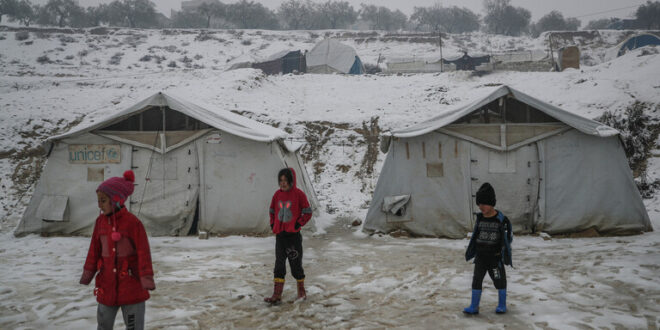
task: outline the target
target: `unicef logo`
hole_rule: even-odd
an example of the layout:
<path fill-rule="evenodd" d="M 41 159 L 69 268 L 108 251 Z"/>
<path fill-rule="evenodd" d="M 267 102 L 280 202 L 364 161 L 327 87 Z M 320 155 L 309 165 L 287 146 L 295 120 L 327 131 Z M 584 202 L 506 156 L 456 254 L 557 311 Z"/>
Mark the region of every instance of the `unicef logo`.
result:
<path fill-rule="evenodd" d="M 115 149 L 109 149 L 108 151 L 107 149 L 106 155 L 108 160 L 112 160 L 117 159 L 119 158 L 119 154 L 117 150 Z"/>

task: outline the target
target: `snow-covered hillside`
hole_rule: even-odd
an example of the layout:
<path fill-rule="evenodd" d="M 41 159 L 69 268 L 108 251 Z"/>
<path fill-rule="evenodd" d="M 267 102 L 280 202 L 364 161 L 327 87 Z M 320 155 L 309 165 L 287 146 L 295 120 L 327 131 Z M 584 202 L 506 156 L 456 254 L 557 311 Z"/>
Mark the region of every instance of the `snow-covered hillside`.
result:
<path fill-rule="evenodd" d="M 376 65 L 378 58 L 412 57 L 437 58 L 438 46 L 427 37 L 332 31 L 276 31 L 120 30 L 110 29 L 71 31 L 31 29 L 26 40 L 17 40 L 17 31 L 0 28 L 0 241 L 1 278 L 7 279 L 0 288 L 0 328 L 52 324 L 51 311 L 62 329 L 69 323 L 84 329 L 90 325 L 92 297 L 74 284 L 88 240 L 81 238 L 12 238 L 11 233 L 23 213 L 44 162 L 42 143 L 48 136 L 66 131 L 75 124 L 93 122 L 163 90 L 204 106 L 229 110 L 288 131 L 294 140 L 308 142 L 302 153 L 323 209 L 318 221 L 320 232 L 308 261 L 333 268 L 323 254 L 325 248 L 332 257 L 347 255 L 361 261 L 361 252 L 383 244 L 375 253 L 380 258 L 402 245 L 403 252 L 393 256 L 402 266 L 390 277 L 387 266 L 365 260 L 360 265 L 344 262 L 330 276 L 316 269 L 318 284 L 309 291 L 324 301 L 284 308 L 309 327 L 406 327 L 401 322 L 419 317 L 413 328 L 433 327 L 434 306 L 443 304 L 442 296 L 450 296 L 451 305 L 442 307 L 441 312 L 457 311 L 467 300 L 469 266 L 450 264 L 414 271 L 426 258 L 402 262 L 420 249 L 460 257 L 465 241 L 421 240 L 414 242 L 359 237 L 337 238 L 347 246 L 328 245 L 323 234 L 356 219 L 364 219 L 384 158 L 377 146 L 379 134 L 415 124 L 472 100 L 476 96 L 503 83 L 574 113 L 596 119 L 606 111 L 621 113 L 636 101 L 648 103 L 648 115 L 660 120 L 660 51 L 648 46 L 615 59 L 610 55 L 614 46 L 627 35 L 623 32 L 601 31 L 598 37 L 578 37 L 585 63 L 580 70 L 570 69 L 563 72 L 494 72 L 483 76 L 461 71 L 430 74 L 345 76 L 312 74 L 267 76 L 255 69 L 225 70 L 234 63 L 262 59 L 281 50 L 309 49 L 325 36 L 336 36 L 355 48 L 365 63 Z M 660 235 L 648 233 L 639 238 L 556 241 L 547 244 L 539 237 L 525 237 L 519 245 L 530 251 L 520 256 L 525 262 L 512 299 L 519 299 L 510 323 L 516 328 L 613 327 L 631 328 L 658 327 L 657 311 L 660 289 L 650 279 L 660 263 Z M 259 304 L 259 295 L 268 289 L 271 259 L 263 257 L 257 263 L 233 261 L 224 266 L 237 269 L 221 276 L 237 288 L 225 290 L 219 304 L 244 317 Z M 547 51 L 547 36 L 534 39 L 473 34 L 449 36 L 444 42 L 444 56 L 458 55 L 465 48 L 486 53 L 532 50 Z M 154 306 L 161 327 L 195 328 L 204 326 L 220 317 L 187 307 L 172 310 L 168 304 L 195 305 L 203 295 L 190 295 L 171 301 L 158 297 Z M 183 254 L 168 260 L 169 252 L 156 252 L 164 288 L 173 288 L 181 282 L 220 278 L 171 269 L 176 262 L 212 272 L 203 266 L 226 257 L 212 252 L 190 262 Z M 226 253 L 238 253 L 245 246 L 254 247 L 246 255 L 256 258 L 262 253 L 270 255 L 270 238 L 229 238 L 225 241 L 196 244 L 200 249 L 234 247 Z M 51 290 L 41 298 L 27 287 L 39 285 L 51 276 L 65 276 L 64 291 Z M 228 320 L 225 327 L 272 327 L 287 325 L 273 310 L 255 314 L 273 321 L 272 325 Z M 185 239 L 155 239 L 155 247 L 166 250 L 171 244 L 184 250 L 193 244 Z M 547 253 L 539 245 L 559 253 L 547 263 L 571 262 L 554 274 L 553 266 L 539 260 Z M 656 231 L 660 223 L 657 196 L 646 202 Z M 410 301 L 422 300 L 424 305 L 409 318 L 394 312 L 410 307 Z M 448 327 L 480 327 L 479 322 L 465 321 L 453 314 Z M 568 258 L 584 249 L 592 251 L 605 261 Z M 660 163 L 655 158 L 649 159 L 649 179 L 660 179 Z M 39 247 L 49 243 L 53 252 L 60 255 L 55 266 Z M 367 316 L 380 303 L 387 304 L 390 315 Z M 365 274 L 364 280 L 347 289 L 342 281 Z M 304 323 L 306 314 L 318 314 L 318 324 Z M 579 309 L 566 320 L 561 318 L 568 309 L 564 303 Z M 368 296 L 365 310 L 354 296 Z M 31 273 L 27 285 L 19 285 L 23 273 Z M 444 267 L 459 267 L 461 271 L 442 273 Z M 586 289 L 586 295 L 572 295 L 565 292 Z M 610 295 L 624 295 L 613 303 L 606 302 Z M 600 300 L 602 312 L 588 310 Z M 258 284 L 235 280 L 252 276 Z M 593 278 L 594 272 L 613 272 L 607 276 Z M 402 288 L 413 282 L 413 296 Z M 75 297 L 75 301 L 57 300 L 59 296 Z M 539 273 L 526 272 L 526 267 L 538 267 Z M 625 289 L 631 275 L 635 288 Z M 502 322 L 492 318 L 487 320 L 502 328 Z M 429 284 L 438 289 L 415 290 Z M 544 287 L 542 292 L 533 292 L 536 286 Z M 446 280 L 434 277 L 440 271 Z M 213 299 L 202 304 L 215 305 Z M 16 268 L 18 275 L 7 271 Z"/>

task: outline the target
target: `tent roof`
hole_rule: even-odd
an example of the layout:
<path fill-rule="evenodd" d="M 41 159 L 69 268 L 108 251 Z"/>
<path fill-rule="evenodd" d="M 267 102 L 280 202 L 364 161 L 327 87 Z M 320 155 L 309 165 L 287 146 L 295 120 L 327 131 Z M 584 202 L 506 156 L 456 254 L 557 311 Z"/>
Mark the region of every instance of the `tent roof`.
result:
<path fill-rule="evenodd" d="M 267 57 L 264 61 L 271 61 L 279 59 L 284 57 L 290 53 L 293 52 L 297 52 L 295 51 L 287 50 L 284 50 L 277 52 Z"/>
<path fill-rule="evenodd" d="M 355 49 L 336 40 L 332 39 L 325 39 L 317 44 L 306 54 L 306 63 L 308 67 L 327 65 L 336 69 L 344 73 L 348 73 L 350 70 L 354 62 L 357 55 Z"/>
<path fill-rule="evenodd" d="M 87 125 L 80 126 L 66 133 L 48 138 L 49 141 L 72 137 L 114 124 L 128 118 L 133 115 L 141 112 L 146 108 L 150 106 L 165 106 L 201 121 L 215 128 L 250 140 L 268 142 L 280 139 L 286 138 L 287 134 L 283 131 L 224 110 L 216 109 L 212 110 L 204 108 L 174 96 L 159 92 L 130 107 L 94 123 Z"/>
<path fill-rule="evenodd" d="M 607 137 L 619 134 L 617 130 L 593 120 L 572 113 L 553 105 L 540 100 L 507 86 L 501 86 L 494 89 L 489 89 L 474 101 L 467 104 L 463 104 L 447 111 L 435 117 L 417 124 L 391 133 L 392 136 L 405 138 L 423 135 L 448 125 L 456 121 L 466 115 L 476 110 L 501 97 L 508 95 L 523 103 L 527 104 L 560 121 L 586 134 L 601 137 Z"/>

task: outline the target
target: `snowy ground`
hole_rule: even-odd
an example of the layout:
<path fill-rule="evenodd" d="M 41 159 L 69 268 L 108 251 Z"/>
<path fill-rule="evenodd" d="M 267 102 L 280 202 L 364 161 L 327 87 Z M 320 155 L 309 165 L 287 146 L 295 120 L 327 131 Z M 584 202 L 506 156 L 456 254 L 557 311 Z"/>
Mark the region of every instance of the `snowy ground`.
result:
<path fill-rule="evenodd" d="M 509 312 L 503 316 L 494 314 L 497 294 L 489 278 L 485 279 L 480 315 L 472 317 L 463 316 L 461 310 L 469 304 L 472 264 L 463 261 L 467 240 L 419 239 L 367 236 L 339 221 L 323 235 L 304 234 L 304 262 L 307 277 L 308 299 L 304 302 L 294 302 L 296 282 L 287 274 L 283 305 L 269 307 L 261 300 L 272 292 L 272 271 L 274 255 L 274 238 L 225 237 L 202 240 L 195 238 L 150 238 L 157 287 L 147 304 L 147 324 L 150 329 L 303 328 L 359 328 L 454 329 L 458 328 L 535 329 L 656 329 L 660 327 L 660 286 L 657 277 L 660 266 L 660 231 L 627 237 L 543 240 L 540 236 L 516 237 L 514 241 L 514 269 L 507 268 L 509 288 Z M 94 327 L 96 302 L 91 287 L 77 285 L 89 242 L 89 238 L 44 238 L 33 236 L 19 239 L 7 234 L 0 238 L 0 279 L 0 329 L 52 328 L 57 329 L 88 329 Z M 651 206 L 653 226 L 660 229 L 660 211 Z M 646 203 L 657 206 L 657 199 Z"/>
<path fill-rule="evenodd" d="M 487 278 L 480 316 L 467 318 L 460 312 L 469 302 L 472 265 L 462 259 L 467 240 L 417 239 L 367 236 L 345 223 L 364 218 L 385 155 L 381 153 L 367 157 L 371 146 L 365 130 L 378 132 L 403 128 L 474 99 L 501 83 L 589 118 L 597 118 L 605 111 L 620 113 L 636 101 L 660 105 L 660 54 L 657 48 L 645 48 L 611 60 L 606 56 L 622 35 L 615 32 L 601 32 L 601 40 L 582 48 L 596 65 L 560 72 L 500 72 L 479 76 L 464 72 L 410 75 L 300 75 L 266 76 L 255 70 L 223 71 L 231 63 L 269 55 L 283 49 L 307 49 L 323 36 L 308 32 L 220 31 L 204 42 L 195 40 L 200 33 L 165 34 L 158 31 L 122 30 L 107 35 L 32 33 L 27 41 L 16 41 L 15 32 L 0 31 L 0 329 L 70 328 L 87 329 L 95 325 L 95 305 L 91 287 L 77 285 L 89 242 L 89 238 L 44 238 L 32 235 L 18 240 L 11 235 L 31 195 L 43 157 L 38 148 L 42 140 L 82 120 L 90 123 L 161 90 L 209 107 L 235 111 L 251 118 L 287 130 L 295 140 L 321 140 L 326 142 L 302 150 L 322 207 L 317 234 L 305 233 L 305 257 L 309 299 L 303 303 L 291 303 L 296 292 L 290 277 L 285 289 L 286 304 L 270 308 L 263 305 L 262 297 L 271 294 L 274 238 L 229 237 L 200 240 L 193 238 L 151 238 L 157 289 L 146 306 L 149 328 L 485 328 L 660 328 L 660 285 L 656 279 L 660 265 L 660 195 L 645 201 L 656 232 L 627 237 L 544 240 L 536 236 L 515 237 L 514 248 L 515 269 L 507 269 L 510 287 L 509 314 L 495 316 L 496 292 Z M 385 41 L 363 42 L 347 40 L 368 63 L 375 63 L 378 56 L 412 55 L 431 58 L 436 50 L 434 44 Z M 477 34 L 471 37 L 454 35 L 447 48 L 457 53 L 462 44 L 497 50 L 521 48 L 543 49 L 543 39 L 505 38 Z M 649 180 L 660 178 L 660 150 L 649 162 Z M 168 57 L 159 64 L 154 61 L 139 61 L 145 55 Z M 46 55 L 51 63 L 38 64 L 36 58 Z M 172 60 L 178 63 L 176 69 L 166 66 Z M 121 65 L 109 62 L 119 56 Z M 648 112 L 657 119 L 660 113 Z"/>

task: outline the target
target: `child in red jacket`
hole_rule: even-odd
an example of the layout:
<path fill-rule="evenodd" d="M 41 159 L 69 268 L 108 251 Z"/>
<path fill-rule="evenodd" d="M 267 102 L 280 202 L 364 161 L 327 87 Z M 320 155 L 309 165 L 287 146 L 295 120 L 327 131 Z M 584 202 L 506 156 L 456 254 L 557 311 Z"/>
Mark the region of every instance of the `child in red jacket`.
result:
<path fill-rule="evenodd" d="M 302 236 L 299 230 L 311 219 L 312 210 L 304 192 L 296 187 L 296 180 L 295 171 L 291 168 L 283 168 L 278 174 L 279 189 L 275 192 L 270 205 L 270 225 L 274 234 L 276 234 L 276 258 L 274 272 L 274 291 L 272 296 L 264 298 L 264 301 L 274 304 L 280 302 L 286 274 L 286 260 L 288 259 L 292 274 L 297 281 L 298 299 L 305 299 L 306 295 L 304 287 L 305 274 L 302 265 L 303 250 L 302 245 Z"/>
<path fill-rule="evenodd" d="M 94 293 L 98 302 L 97 317 L 98 329 L 112 329 L 118 309 L 121 307 L 124 321 L 127 329 L 144 329 L 145 301 L 150 297 L 148 291 L 155 289 L 150 251 L 146 232 L 140 220 L 125 209 L 124 203 L 134 190 L 134 173 L 129 170 L 124 173 L 123 177 L 112 177 L 100 184 L 96 191 L 98 203 L 101 213 L 96 220 L 91 242 L 80 283 L 85 285 L 89 284 L 96 273 L 96 286 Z"/>

